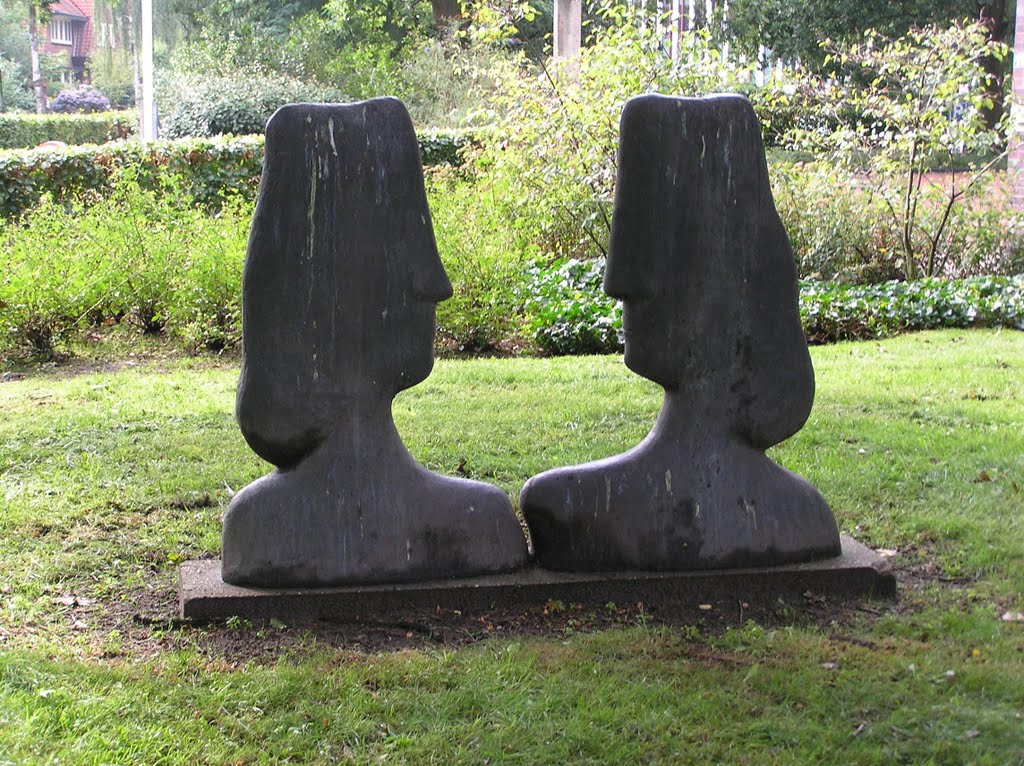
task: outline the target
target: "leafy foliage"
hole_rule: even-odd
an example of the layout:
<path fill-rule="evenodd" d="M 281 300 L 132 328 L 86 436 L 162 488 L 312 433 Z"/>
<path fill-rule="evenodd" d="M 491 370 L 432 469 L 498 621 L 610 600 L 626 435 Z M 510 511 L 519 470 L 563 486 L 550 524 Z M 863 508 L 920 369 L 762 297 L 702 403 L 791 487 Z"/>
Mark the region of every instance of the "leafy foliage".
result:
<path fill-rule="evenodd" d="M 269 118 L 277 108 L 287 103 L 306 102 L 332 102 L 349 100 L 344 95 L 333 89 L 308 85 L 294 78 L 255 71 L 250 69 L 223 76 L 200 74 L 184 74 L 164 77 L 160 84 L 161 134 L 168 139 L 225 135 L 245 135 L 262 133 Z"/>
<path fill-rule="evenodd" d="M 875 338 L 906 331 L 945 328 L 984 327 L 1007 327 L 1024 330 L 1024 276 L 1010 277 L 979 277 L 962 280 L 923 279 L 913 282 L 891 282 L 875 285 L 843 285 L 809 282 L 801 282 L 800 311 L 805 333 L 811 343 L 834 342 L 838 340 Z"/>
<path fill-rule="evenodd" d="M 106 112 L 91 114 L 50 114 L 40 115 L 20 113 L 0 114 L 0 149 L 31 148 L 47 141 L 60 141 L 70 145 L 81 144 L 100 144 L 127 137 L 136 131 L 136 116 L 129 112 Z"/>
<path fill-rule="evenodd" d="M 797 61 L 817 71 L 825 66 L 826 53 L 820 43 L 825 40 L 851 42 L 870 28 L 888 35 L 902 36 L 914 27 L 960 21 L 977 13 L 976 3 L 962 0 L 904 0 L 898 4 L 886 0 L 862 0 L 852 3 L 841 0 L 731 0 L 726 24 L 730 41 L 741 51 L 751 56 L 756 56 L 760 45 L 770 49 L 773 56 L 786 61 Z"/>
<path fill-rule="evenodd" d="M 621 350 L 623 345 L 621 304 L 603 293 L 601 287 L 604 271 L 604 258 L 585 260 L 571 259 L 549 269 L 536 264 L 529 270 L 528 299 L 527 305 L 535 340 L 544 353 L 555 355 L 609 353 Z"/>
<path fill-rule="evenodd" d="M 513 221 L 502 215 L 500 207 L 486 196 L 491 191 L 465 178 L 461 170 L 450 167 L 436 167 L 428 172 L 427 186 L 438 249 L 453 287 L 453 297 L 437 305 L 438 339 L 443 350 L 456 352 L 509 351 L 523 345 L 526 332 L 524 274 L 532 250 L 524 234 Z"/>
<path fill-rule="evenodd" d="M 908 331 L 945 328 L 980 327 L 1008 327 L 1024 330 L 1024 275 L 1003 277 L 987 276 L 958 280 L 926 279 L 910 282 L 890 281 L 872 285 L 853 285 L 804 279 L 800 285 L 800 315 L 806 336 L 811 343 L 828 343 L 843 340 L 876 338 Z M 535 340 L 542 351 L 553 354 L 611 353 L 622 349 L 621 305 L 601 291 L 604 261 L 570 261 L 548 268 L 534 267 L 530 272 L 527 305 Z"/>
<path fill-rule="evenodd" d="M 675 62 L 666 55 L 662 37 L 652 25 L 641 24 L 634 9 L 612 4 L 600 6 L 600 23 L 592 26 L 589 41 L 578 61 L 555 60 L 533 63 L 522 57 L 518 66 L 502 72 L 488 114 L 502 140 L 486 144 L 476 161 L 480 172 L 502 183 L 508 194 L 509 214 L 529 220 L 536 233 L 536 244 L 549 258 L 582 258 L 603 254 L 608 235 L 611 198 L 615 175 L 619 116 L 626 99 L 637 94 L 660 91 L 682 95 L 745 89 L 750 71 L 724 58 L 705 33 L 684 36 L 684 48 Z"/>
<path fill-rule="evenodd" d="M 189 347 L 221 348 L 235 343 L 240 335 L 239 307 L 241 266 L 251 213 L 251 204 L 229 199 L 214 217 L 195 205 L 175 179 L 167 175 L 162 195 L 146 188 L 129 174 L 118 178 L 108 199 L 99 205 L 66 207 L 45 199 L 27 220 L 0 225 L 0 240 L 8 266 L 0 280 L 0 343 L 6 350 L 46 357 L 57 353 L 71 336 L 91 326 L 125 321 L 145 332 L 167 331 L 182 338 Z"/>
<path fill-rule="evenodd" d="M 879 180 L 824 161 L 808 163 L 777 162 L 772 165 L 771 176 L 776 205 L 792 242 L 799 274 L 806 278 L 854 283 L 870 283 L 914 277 L 907 272 L 899 228 L 894 225 L 893 212 L 885 195 L 893 194 L 887 185 L 879 189 Z M 976 176 L 969 193 L 948 210 L 949 196 L 958 182 L 958 173 L 930 173 L 918 179 L 916 221 L 921 231 L 935 231 L 944 226 L 941 276 L 956 278 L 988 274 L 1010 275 L 1024 272 L 1024 215 L 1013 208 L 1009 197 L 1008 178 L 1002 173 L 989 171 Z"/>
<path fill-rule="evenodd" d="M 1000 131 L 987 128 L 985 114 L 994 105 L 987 89 L 990 77 L 981 64 L 987 57 L 1004 58 L 1007 47 L 987 40 L 985 27 L 975 25 L 915 30 L 893 41 L 870 31 L 864 41 L 832 53 L 831 59 L 843 67 L 844 75 L 814 82 L 817 104 L 833 128 L 795 126 L 789 137 L 791 146 L 812 152 L 855 177 L 888 214 L 887 238 L 899 252 L 901 273 L 908 278 L 942 275 L 955 259 L 960 236 L 955 219 L 958 208 L 969 206 L 984 192 L 983 169 L 969 158 L 993 155 L 1002 142 Z M 950 169 L 946 185 L 925 184 L 925 175 L 936 169 Z M 859 120 L 851 122 L 841 112 L 859 114 Z"/>
<path fill-rule="evenodd" d="M 144 145 L 134 142 L 118 142 L 96 147 L 71 147 L 61 150 L 35 150 L 0 153 L 0 216 L 14 217 L 27 213 L 45 194 L 61 201 L 83 196 L 87 201 L 99 199 L 110 192 L 112 179 L 120 169 L 131 169 L 140 184 L 149 189 L 160 190 L 169 176 L 180 176 L 190 196 L 200 204 L 215 207 L 232 196 L 254 199 L 262 166 L 263 136 L 252 136 L 164 141 Z M 461 148 L 476 142 L 475 133 L 464 131 L 427 131 L 419 138 L 423 165 L 454 164 L 461 162 Z M 6 118 L 0 115 L 0 131 Z M 28 115 L 30 123 L 37 118 Z"/>

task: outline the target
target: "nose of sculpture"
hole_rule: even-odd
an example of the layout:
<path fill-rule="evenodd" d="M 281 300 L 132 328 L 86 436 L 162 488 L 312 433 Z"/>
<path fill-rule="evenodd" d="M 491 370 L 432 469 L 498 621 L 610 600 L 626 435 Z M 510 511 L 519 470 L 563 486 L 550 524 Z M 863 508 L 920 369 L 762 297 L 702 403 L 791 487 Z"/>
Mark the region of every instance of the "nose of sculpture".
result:
<path fill-rule="evenodd" d="M 412 294 L 415 299 L 421 302 L 436 304 L 453 296 L 453 288 L 442 264 L 436 245 L 431 224 L 428 217 L 425 227 L 426 231 L 421 253 L 417 253 L 417 257 L 412 264 L 411 284 Z"/>
<path fill-rule="evenodd" d="M 645 272 L 632 265 L 637 259 L 630 255 L 630 250 L 636 248 L 636 242 L 630 243 L 627 232 L 622 226 L 617 227 L 613 225 L 603 284 L 604 292 L 612 297 L 625 302 L 651 297 L 654 291 L 646 278 Z"/>

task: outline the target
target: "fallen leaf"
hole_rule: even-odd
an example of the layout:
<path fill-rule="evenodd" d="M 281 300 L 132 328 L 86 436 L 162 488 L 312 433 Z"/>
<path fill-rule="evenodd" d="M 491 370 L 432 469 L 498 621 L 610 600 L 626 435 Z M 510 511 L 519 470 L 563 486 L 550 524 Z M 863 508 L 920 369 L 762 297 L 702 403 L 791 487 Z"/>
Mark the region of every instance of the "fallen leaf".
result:
<path fill-rule="evenodd" d="M 991 476 L 989 475 L 987 471 L 983 470 L 977 474 L 977 476 L 972 480 L 974 484 L 975 483 L 982 483 L 991 482 L 992 480 Z"/>

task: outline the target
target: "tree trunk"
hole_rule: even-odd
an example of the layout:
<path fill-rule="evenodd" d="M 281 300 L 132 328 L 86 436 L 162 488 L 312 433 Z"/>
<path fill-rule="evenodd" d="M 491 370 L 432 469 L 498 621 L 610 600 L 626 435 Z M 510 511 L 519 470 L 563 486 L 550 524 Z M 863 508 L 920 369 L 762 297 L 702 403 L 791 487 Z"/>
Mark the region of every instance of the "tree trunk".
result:
<path fill-rule="evenodd" d="M 138 49 L 135 32 L 134 20 L 130 8 L 126 3 L 122 18 L 123 27 L 127 36 L 127 50 L 131 60 L 133 75 L 133 86 L 134 100 L 137 107 L 141 109 L 143 104 L 141 73 Z"/>
<path fill-rule="evenodd" d="M 997 126 L 1002 118 L 1004 109 L 1003 85 L 1006 72 L 1004 62 L 992 56 L 985 56 L 979 62 L 986 75 L 986 81 L 983 87 L 993 106 L 982 109 L 982 114 L 986 127 L 991 130 Z M 978 19 L 986 27 L 988 40 L 992 42 L 1005 42 L 1009 26 L 1007 21 L 1005 0 L 996 0 L 992 2 L 978 4 Z"/>
<path fill-rule="evenodd" d="M 445 24 L 461 17 L 461 4 L 459 0 L 431 0 L 431 3 L 435 24 L 440 25 Z"/>
<path fill-rule="evenodd" d="M 38 44 L 38 10 L 34 0 L 30 0 L 28 7 L 28 29 L 32 82 L 36 105 L 36 114 L 44 114 L 47 110 L 47 89 L 42 77 Z"/>

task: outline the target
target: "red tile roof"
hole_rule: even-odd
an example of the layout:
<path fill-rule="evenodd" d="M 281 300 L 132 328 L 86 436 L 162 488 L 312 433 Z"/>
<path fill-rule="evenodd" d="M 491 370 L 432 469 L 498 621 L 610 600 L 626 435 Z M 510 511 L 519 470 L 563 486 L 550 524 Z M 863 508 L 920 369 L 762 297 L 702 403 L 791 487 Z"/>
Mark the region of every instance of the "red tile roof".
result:
<path fill-rule="evenodd" d="M 85 4 L 74 0 L 58 0 L 54 4 L 50 6 L 50 10 L 53 14 L 67 16 L 79 19 L 91 19 L 91 2 L 88 2 L 90 14 L 87 15 L 80 6 Z"/>

